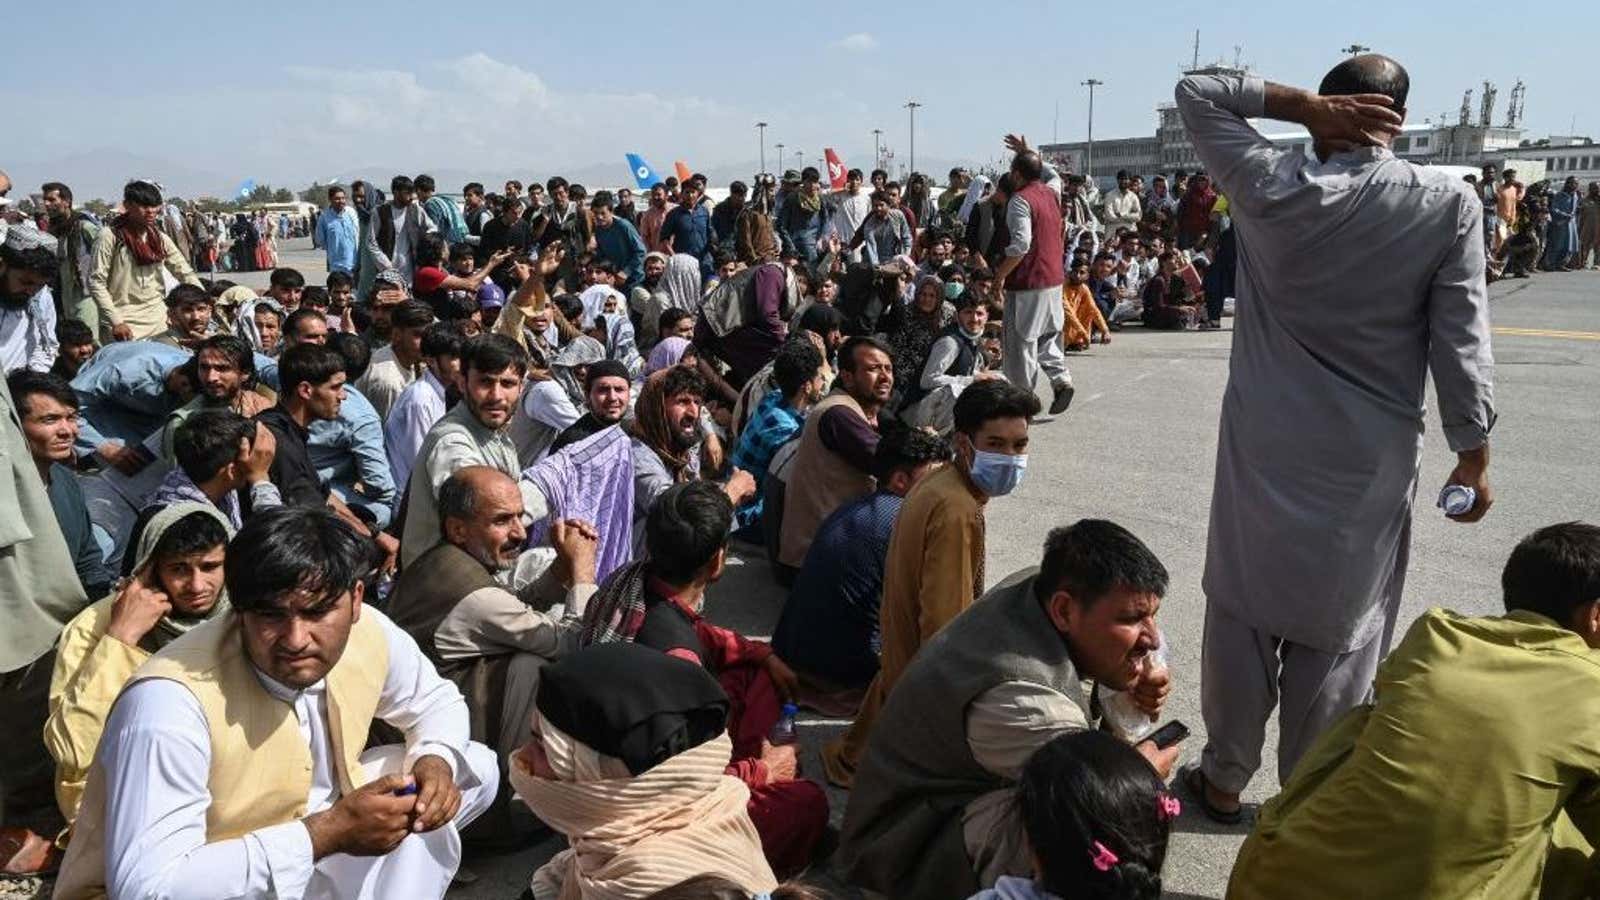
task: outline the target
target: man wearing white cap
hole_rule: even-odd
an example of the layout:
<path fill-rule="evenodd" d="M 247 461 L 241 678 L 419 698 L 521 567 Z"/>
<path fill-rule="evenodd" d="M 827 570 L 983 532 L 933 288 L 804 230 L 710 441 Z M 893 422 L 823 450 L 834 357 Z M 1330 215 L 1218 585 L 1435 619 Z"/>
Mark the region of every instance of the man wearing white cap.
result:
<path fill-rule="evenodd" d="M 58 346 L 55 334 L 56 313 L 49 285 L 58 272 L 57 239 L 40 231 L 30 221 L 9 226 L 0 243 L 0 372 L 8 373 L 24 368 L 47 373 L 54 363 Z"/>

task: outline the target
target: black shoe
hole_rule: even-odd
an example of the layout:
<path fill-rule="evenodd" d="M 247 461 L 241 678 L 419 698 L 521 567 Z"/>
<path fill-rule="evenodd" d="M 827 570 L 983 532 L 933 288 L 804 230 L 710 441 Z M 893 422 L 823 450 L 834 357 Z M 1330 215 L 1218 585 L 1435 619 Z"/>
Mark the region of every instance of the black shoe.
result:
<path fill-rule="evenodd" d="M 1049 409 L 1050 415 L 1059 415 L 1065 412 L 1070 406 L 1075 393 L 1075 388 L 1069 381 L 1054 385 L 1054 397 Z"/>

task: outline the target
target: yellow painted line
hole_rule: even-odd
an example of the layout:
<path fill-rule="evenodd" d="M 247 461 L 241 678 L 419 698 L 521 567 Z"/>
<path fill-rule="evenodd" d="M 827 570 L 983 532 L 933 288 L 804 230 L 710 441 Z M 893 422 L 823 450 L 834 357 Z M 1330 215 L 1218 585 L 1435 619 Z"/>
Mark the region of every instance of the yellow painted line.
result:
<path fill-rule="evenodd" d="M 1600 341 L 1600 332 L 1536 329 L 1505 327 L 1495 327 L 1491 330 L 1496 334 L 1515 336 L 1542 337 L 1577 340 Z"/>

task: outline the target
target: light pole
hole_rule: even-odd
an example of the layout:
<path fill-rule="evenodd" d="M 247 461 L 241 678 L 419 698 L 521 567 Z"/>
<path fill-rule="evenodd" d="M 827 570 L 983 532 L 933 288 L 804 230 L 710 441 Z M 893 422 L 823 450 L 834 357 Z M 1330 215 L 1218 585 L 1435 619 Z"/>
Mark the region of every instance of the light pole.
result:
<path fill-rule="evenodd" d="M 775 145 L 778 152 L 778 167 L 780 174 L 783 170 L 783 161 L 785 144 L 780 142 Z"/>
<path fill-rule="evenodd" d="M 1086 177 L 1090 179 L 1091 188 L 1093 186 L 1093 127 L 1094 93 L 1096 87 L 1104 83 L 1096 78 L 1090 78 L 1080 83 L 1089 88 L 1088 121 L 1086 164 Z"/>
<path fill-rule="evenodd" d="M 915 112 L 922 104 L 913 100 L 907 102 L 905 106 L 909 111 L 910 124 L 909 147 L 909 167 L 908 172 L 913 173 L 916 171 L 915 166 Z"/>
<path fill-rule="evenodd" d="M 882 168 L 881 145 L 881 138 L 882 130 L 874 128 L 872 132 L 874 136 L 874 169 Z"/>
<path fill-rule="evenodd" d="M 765 143 L 764 139 L 765 131 L 768 123 L 761 121 L 756 124 L 760 137 L 760 173 L 766 174 L 765 159 Z"/>
<path fill-rule="evenodd" d="M 1357 43 L 1353 43 L 1348 47 L 1342 48 L 1341 52 L 1344 52 L 1354 56 L 1369 52 L 1371 48 Z"/>

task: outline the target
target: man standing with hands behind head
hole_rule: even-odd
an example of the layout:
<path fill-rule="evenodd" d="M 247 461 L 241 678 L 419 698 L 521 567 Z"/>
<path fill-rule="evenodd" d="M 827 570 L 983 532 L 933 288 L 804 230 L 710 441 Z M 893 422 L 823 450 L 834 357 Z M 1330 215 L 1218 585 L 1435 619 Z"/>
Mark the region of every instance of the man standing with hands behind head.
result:
<path fill-rule="evenodd" d="M 1274 706 L 1280 706 L 1279 777 L 1285 781 L 1312 740 L 1340 715 L 1369 698 L 1376 666 L 1389 647 L 1404 582 L 1422 442 L 1426 373 L 1433 373 L 1445 439 L 1460 461 L 1448 481 L 1475 490 L 1474 503 L 1455 520 L 1477 522 L 1490 508 L 1488 435 L 1495 422 L 1481 203 L 1465 181 L 1396 158 L 1388 146 L 1403 124 L 1410 80 L 1401 65 L 1386 57 L 1364 54 L 1332 68 L 1315 94 L 1250 77 L 1190 76 L 1177 85 L 1176 102 L 1201 160 L 1230 200 L 1240 259 L 1231 375 L 1223 403 L 1204 587 L 1207 597 L 1201 704 L 1209 739 L 1199 769 L 1187 778 L 1213 819 L 1238 820 L 1240 795 L 1260 763 L 1264 726 Z M 1302 124 L 1313 137 L 1315 155 L 1276 147 L 1247 122 L 1259 116 Z"/>
<path fill-rule="evenodd" d="M 1009 382 L 1031 392 L 1041 370 L 1054 390 L 1049 412 L 1057 416 L 1070 406 L 1074 390 L 1059 339 L 1066 319 L 1062 301 L 1064 237 L 1060 199 L 1061 187 L 1059 176 L 1019 135 L 1006 135 L 1005 144 L 1015 155 L 1009 172 L 1014 188 L 1006 209 L 1006 221 L 1011 239 L 995 272 L 995 301 L 1004 305 L 1003 336 L 1003 366 Z"/>

